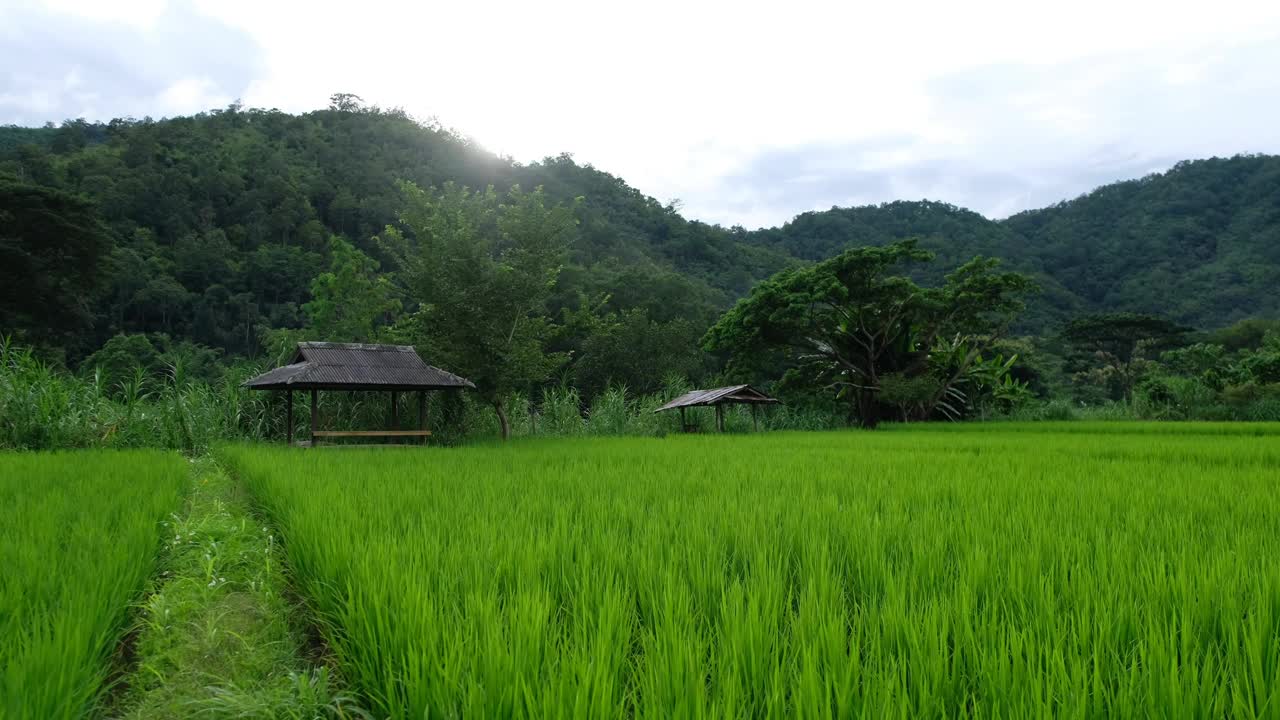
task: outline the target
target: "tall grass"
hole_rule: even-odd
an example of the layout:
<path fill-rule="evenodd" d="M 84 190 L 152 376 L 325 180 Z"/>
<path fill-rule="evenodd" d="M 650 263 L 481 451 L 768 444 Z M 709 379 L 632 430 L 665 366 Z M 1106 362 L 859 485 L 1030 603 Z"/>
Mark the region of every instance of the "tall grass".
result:
<path fill-rule="evenodd" d="M 1105 426 L 1076 424 L 1093 432 L 1026 432 L 1040 425 L 983 426 L 983 432 L 791 433 L 751 436 L 551 439 L 408 453 L 361 451 L 330 453 L 230 446 L 222 454 L 277 522 L 302 589 L 317 610 L 343 671 L 379 717 L 959 717 L 1276 717 L 1280 708 L 1280 502 L 1274 467 L 1280 466 L 1280 432 L 1272 425 L 1255 436 L 1201 424 L 1177 433 L 1108 434 Z"/>
<path fill-rule="evenodd" d="M 46 720 L 82 717 L 91 709 L 106 676 L 110 656 L 122 634 L 129 605 L 152 570 L 160 539 L 160 521 L 176 509 L 187 472 L 180 456 L 147 451 L 52 454 L 0 454 L 0 718 Z"/>
<path fill-rule="evenodd" d="M 27 449 L 55 449 L 100 447 L 123 448 L 156 447 L 199 452 L 219 440 L 262 437 L 283 426 L 281 413 L 265 395 L 245 392 L 238 384 L 252 369 L 230 372 L 218 386 L 189 380 L 180 362 L 167 368 L 166 373 L 152 377 L 140 373 L 109 387 L 100 373 L 90 371 L 84 376 L 73 375 L 42 362 L 28 349 L 19 347 L 0 337 L 0 448 Z"/>
<path fill-rule="evenodd" d="M 284 438 L 287 413 L 283 396 L 270 392 L 250 392 L 239 385 L 262 369 L 256 365 L 240 365 L 229 369 L 219 383 L 192 380 L 179 360 L 152 376 L 139 371 L 123 381 L 108 385 L 101 373 L 90 370 L 78 376 L 44 363 L 28 349 L 15 345 L 0 336 L 0 449 L 136 448 L 147 447 L 177 449 L 192 453 L 203 452 L 217 442 L 229 440 L 280 439 Z M 333 429 L 378 428 L 387 426 L 391 415 L 387 393 L 328 392 L 319 394 L 319 413 L 322 426 Z M 433 422 L 463 422 L 452 442 L 469 435 L 483 436 L 487 427 L 477 424 L 476 411 L 450 414 L 444 402 L 432 407 Z M 309 421 L 306 392 L 295 395 L 294 436 L 303 438 Z M 415 422 L 414 409 L 401 400 L 403 423 Z"/>

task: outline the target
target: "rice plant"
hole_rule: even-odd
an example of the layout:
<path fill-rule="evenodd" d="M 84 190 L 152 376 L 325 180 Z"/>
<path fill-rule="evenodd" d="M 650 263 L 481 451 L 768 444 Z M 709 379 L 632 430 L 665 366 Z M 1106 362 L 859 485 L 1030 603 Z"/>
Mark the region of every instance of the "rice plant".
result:
<path fill-rule="evenodd" d="M 177 508 L 186 476 L 186 464 L 178 455 L 139 451 L 99 452 L 48 454 L 0 454 L 0 718 L 51 720 L 82 717 L 93 707 L 107 677 L 111 657 L 125 630 L 129 607 L 152 570 L 161 535 L 161 521 Z"/>
<path fill-rule="evenodd" d="M 639 438 L 555 438 L 407 453 L 358 450 L 341 453 L 230 446 L 221 453 L 278 524 L 300 588 L 321 619 L 326 639 L 362 702 L 378 717 L 1152 717 L 1278 717 L 1280 711 L 1280 425 L 1183 425 L 1070 423 L 1002 424 L 847 432 Z"/>

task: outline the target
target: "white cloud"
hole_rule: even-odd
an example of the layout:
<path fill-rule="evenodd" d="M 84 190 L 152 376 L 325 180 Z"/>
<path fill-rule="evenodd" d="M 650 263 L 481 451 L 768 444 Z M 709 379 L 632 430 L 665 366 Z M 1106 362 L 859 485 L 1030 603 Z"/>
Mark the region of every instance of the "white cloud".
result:
<path fill-rule="evenodd" d="M 200 111 L 238 96 L 261 71 L 257 48 L 247 36 L 193 10 L 189 4 L 154 2 L 95 3 L 60 0 L 50 7 L 25 3 L 7 6 L 0 0 L 0 89 L 0 123 L 40 124 L 78 117 L 103 121 L 119 116 L 158 116 Z"/>
<path fill-rule="evenodd" d="M 128 25 L 146 29 L 153 29 L 165 10 L 168 3 L 164 0 L 54 0 L 46 0 L 45 6 L 56 12 L 90 20 Z"/>
<path fill-rule="evenodd" d="M 459 128 L 495 151 L 528 161 L 567 150 L 665 201 L 679 196 L 691 216 L 731 224 L 777 223 L 804 209 L 929 195 L 997 215 L 1077 193 L 1106 175 L 1211 152 L 1280 151 L 1273 100 L 1280 92 L 1280 3 L 1223 0 L 1213 3 L 1093 0 L 1053 5 L 1010 0 L 991 2 L 746 2 L 669 0 L 624 4 L 583 0 L 464 2 L 194 0 L 194 4 L 139 0 L 120 11 L 134 35 L 104 33 L 104 42 L 149 47 L 149 63 L 121 63 L 149 89 L 130 96 L 144 106 L 94 105 L 103 111 L 137 115 L 187 111 L 200 103 L 240 97 L 248 104 L 301 112 L 324 104 L 332 92 L 345 91 Z M 195 34 L 215 26 L 243 40 L 237 44 L 207 42 L 180 67 L 155 79 L 165 53 L 182 55 L 181 48 L 156 41 L 173 32 L 176 16 Z M 115 27 L 101 4 L 87 0 L 54 0 L 58 16 Z M 6 92 L 24 98 L 31 113 L 49 107 L 35 87 L 4 80 L 0 72 L 0 114 Z M 92 89 L 97 80 L 86 74 L 78 89 Z"/>
<path fill-rule="evenodd" d="M 207 77 L 184 77 L 165 88 L 157 97 L 157 107 L 163 115 L 189 114 L 206 110 L 210 108 L 227 106 L 234 99 L 219 90 L 215 81 Z"/>

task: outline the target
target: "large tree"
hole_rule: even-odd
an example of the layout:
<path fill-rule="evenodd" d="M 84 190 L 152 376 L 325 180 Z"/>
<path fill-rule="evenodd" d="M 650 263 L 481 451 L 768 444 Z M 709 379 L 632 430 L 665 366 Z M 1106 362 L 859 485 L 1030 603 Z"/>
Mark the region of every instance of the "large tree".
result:
<path fill-rule="evenodd" d="M 567 358 L 546 348 L 553 329 L 546 307 L 577 224 L 573 206 L 549 203 L 541 188 L 526 193 L 517 186 L 501 197 L 491 188 L 479 193 L 451 183 L 427 190 L 408 182 L 401 184 L 404 201 L 400 227 L 388 227 L 380 240 L 398 267 L 397 275 L 416 308 L 397 325 L 395 333 L 427 353 L 429 360 L 473 379 L 481 396 L 495 408 L 504 439 L 511 433 L 505 402 L 512 392 L 530 389 L 535 384 L 546 380 Z"/>
<path fill-rule="evenodd" d="M 100 221 L 93 205 L 82 197 L 47 187 L 0 179 L 0 332 L 21 331 L 20 337 L 39 343 L 62 343 L 63 347 L 79 345 L 77 335 L 90 327 L 93 316 L 88 302 L 97 282 L 100 258 L 112 247 L 108 231 Z"/>
<path fill-rule="evenodd" d="M 1070 322 L 1060 334 L 1071 350 L 1067 358 L 1066 369 L 1078 379 L 1086 379 L 1114 387 L 1126 402 L 1132 401 L 1133 389 L 1160 352 L 1180 345 L 1185 335 L 1191 329 L 1155 315 L 1124 312 L 1084 315 Z"/>
<path fill-rule="evenodd" d="M 830 390 L 849 402 L 849 418 L 868 428 L 878 425 L 884 402 L 880 396 L 887 378 L 896 395 L 908 386 L 920 414 L 926 415 L 956 393 L 960 382 L 1023 307 L 1023 299 L 1034 285 L 1024 274 L 998 271 L 998 261 L 977 257 L 951 273 L 941 287 L 922 287 L 898 271 L 908 264 L 928 262 L 934 257 L 909 240 L 884 246 L 853 249 L 814 265 L 784 271 L 755 287 L 709 331 L 704 342 L 708 350 L 729 353 L 731 371 L 764 366 L 787 369 L 789 376 L 817 388 Z M 934 352 L 946 348 L 947 363 L 934 363 Z"/>

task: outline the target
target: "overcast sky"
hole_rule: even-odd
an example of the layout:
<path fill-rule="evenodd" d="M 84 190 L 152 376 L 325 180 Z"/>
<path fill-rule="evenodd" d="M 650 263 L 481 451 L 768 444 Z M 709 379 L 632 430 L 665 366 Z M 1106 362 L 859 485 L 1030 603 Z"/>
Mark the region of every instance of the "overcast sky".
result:
<path fill-rule="evenodd" d="M 563 152 L 615 174 L 663 202 L 679 199 L 686 215 L 711 222 L 751 227 L 778 224 L 805 210 L 906 199 L 944 200 L 996 217 L 1070 198 L 1105 183 L 1164 169 L 1179 159 L 1280 150 L 1280 2 L 1129 2 L 1122 0 L 1059 2 L 700 2 L 696 0 L 493 2 L 276 2 L 265 0 L 0 0 L 0 124 L 185 114 L 226 105 L 237 99 L 250 106 L 302 111 L 324 106 L 333 92 L 354 92 L 369 102 L 438 120 L 523 163 Z"/>

